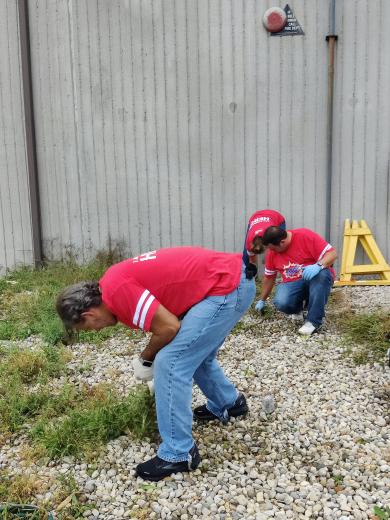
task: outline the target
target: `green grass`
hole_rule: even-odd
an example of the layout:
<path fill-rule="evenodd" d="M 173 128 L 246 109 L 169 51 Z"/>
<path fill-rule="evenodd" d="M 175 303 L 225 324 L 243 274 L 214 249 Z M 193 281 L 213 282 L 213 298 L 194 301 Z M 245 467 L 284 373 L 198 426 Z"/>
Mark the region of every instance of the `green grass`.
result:
<path fill-rule="evenodd" d="M 64 385 L 58 394 L 54 394 L 48 387 L 39 387 L 35 390 L 29 389 L 14 378 L 8 380 L 8 389 L 0 388 L 0 414 L 2 418 L 2 422 L 0 428 L 0 432 L 16 432 L 28 422 L 39 416 L 47 420 L 61 415 L 71 408 L 75 406 L 82 397 L 75 387 L 70 385 Z"/>
<path fill-rule="evenodd" d="M 137 437 L 155 434 L 155 421 L 154 400 L 145 386 L 137 386 L 127 397 L 121 398 L 107 385 L 98 385 L 92 388 L 86 386 L 80 389 L 70 384 L 64 384 L 56 393 L 49 385 L 50 379 L 66 372 L 65 359 L 67 350 L 48 347 L 32 351 L 14 347 L 8 350 L 4 349 L 0 352 L 0 414 L 1 418 L 0 433 L 15 432 L 29 424 L 32 438 L 44 447 L 49 457 L 57 457 L 67 454 L 78 454 L 130 430 Z"/>
<path fill-rule="evenodd" d="M 390 345 L 390 315 L 380 312 L 375 312 L 368 314 L 357 314 L 349 317 L 344 320 L 339 322 L 341 330 L 350 348 L 348 352 L 352 357 L 356 364 L 361 364 L 377 362 L 384 362 L 386 353 Z"/>
<path fill-rule="evenodd" d="M 77 265 L 73 260 L 63 263 L 51 263 L 41 269 L 23 268 L 11 272 L 4 278 L 0 278 L 0 340 L 19 340 L 24 339 L 31 335 L 40 335 L 44 341 L 52 345 L 57 344 L 63 338 L 64 332 L 61 322 L 55 311 L 55 301 L 61 290 L 70 285 L 85 280 L 98 280 L 107 268 L 120 259 L 113 254 L 101 254 L 92 262 L 83 266 Z M 84 332 L 80 334 L 80 342 L 101 342 L 117 333 L 119 327 L 124 331 L 130 332 L 128 328 L 119 326 L 96 332 Z"/>
<path fill-rule="evenodd" d="M 339 486 L 343 484 L 344 477 L 340 474 L 334 474 L 332 477 L 334 482 L 336 486 Z"/>
<path fill-rule="evenodd" d="M 83 517 L 85 512 L 94 508 L 95 504 L 90 503 L 86 504 L 80 501 L 81 494 L 74 475 L 69 473 L 65 475 L 61 475 L 58 479 L 60 489 L 56 497 L 56 502 L 65 500 L 66 506 L 55 516 L 61 520 L 71 520 Z"/>
<path fill-rule="evenodd" d="M 37 383 L 59 375 L 64 371 L 66 362 L 70 359 L 71 355 L 68 351 L 63 348 L 56 348 L 52 346 L 44 346 L 35 350 L 13 346 L 8 348 L 0 347 L 0 375 L 1 379 L 12 378 L 19 378 L 22 383 Z"/>
<path fill-rule="evenodd" d="M 69 358 L 69 353 L 64 349 L 47 346 L 33 351 L 21 347 L 0 348 L 0 413 L 1 419 L 0 432 L 15 432 L 28 420 L 46 410 L 61 409 L 64 401 L 71 403 L 75 396 L 69 394 L 65 386 L 57 397 L 47 386 L 47 381 L 66 372 L 66 362 Z"/>
<path fill-rule="evenodd" d="M 66 414 L 53 421 L 48 421 L 46 417 L 38 421 L 31 431 L 33 441 L 44 447 L 49 457 L 56 458 L 66 455 L 79 455 L 92 452 L 104 443 L 123 434 L 130 432 L 137 438 L 141 438 L 154 436 L 156 432 L 156 426 L 154 400 L 145 386 L 138 386 L 124 398 L 120 397 L 110 388 L 103 385 L 92 389 L 91 393 L 78 402 L 73 409 L 68 410 Z"/>
<path fill-rule="evenodd" d="M 390 507 L 385 507 L 383 508 L 378 506 L 374 506 L 374 510 L 373 511 L 378 520 L 390 520 Z"/>
<path fill-rule="evenodd" d="M 33 511 L 23 510 L 18 512 L 11 504 L 31 504 L 34 500 L 34 495 L 43 491 L 42 484 L 35 476 L 23 475 L 11 475 L 4 471 L 0 471 L 0 520 L 9 520 L 19 518 L 27 518 L 30 520 L 40 520 L 48 517 L 43 510 Z"/>
<path fill-rule="evenodd" d="M 54 518 L 49 512 L 55 510 L 60 504 L 60 510 L 56 513 L 55 518 L 62 520 L 71 520 L 83 517 L 85 512 L 95 507 L 95 504 L 91 503 L 85 504 L 73 474 L 60 475 L 56 481 L 40 480 L 36 475 L 26 475 L 22 474 L 12 475 L 4 471 L 0 473 L 0 520 L 7 520 L 25 518 L 29 520 L 49 520 Z M 36 494 L 44 494 L 55 483 L 55 490 L 53 497 L 50 501 L 40 501 L 39 506 L 35 511 L 31 509 L 14 507 L 18 504 L 30 505 L 37 503 Z"/>

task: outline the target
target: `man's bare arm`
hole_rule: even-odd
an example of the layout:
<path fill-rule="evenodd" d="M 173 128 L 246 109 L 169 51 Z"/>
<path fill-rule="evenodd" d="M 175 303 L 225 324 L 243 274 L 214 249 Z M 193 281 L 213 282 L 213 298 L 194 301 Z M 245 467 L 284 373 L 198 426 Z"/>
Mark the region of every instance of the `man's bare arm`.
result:
<path fill-rule="evenodd" d="M 141 354 L 141 357 L 146 360 L 153 361 L 158 352 L 169 343 L 171 342 L 178 332 L 180 328 L 180 322 L 177 317 L 160 304 L 152 320 L 151 327 L 152 336 L 151 337 L 148 345 Z"/>
<path fill-rule="evenodd" d="M 325 254 L 324 257 L 318 262 L 321 264 L 326 268 L 332 265 L 336 259 L 337 257 L 337 252 L 334 250 L 332 250 Z"/>
<path fill-rule="evenodd" d="M 260 299 L 264 301 L 265 301 L 271 292 L 273 287 L 275 283 L 276 276 L 272 277 L 269 277 L 263 276 L 262 283 L 262 289 Z"/>

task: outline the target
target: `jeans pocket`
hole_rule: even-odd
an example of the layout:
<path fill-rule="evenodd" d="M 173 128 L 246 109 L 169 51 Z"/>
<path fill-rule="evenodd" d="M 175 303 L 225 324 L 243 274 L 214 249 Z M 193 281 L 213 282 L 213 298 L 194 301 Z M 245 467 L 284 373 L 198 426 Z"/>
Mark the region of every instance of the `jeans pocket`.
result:
<path fill-rule="evenodd" d="M 220 312 L 221 308 L 226 304 L 227 296 L 209 296 L 202 300 L 193 306 L 187 314 L 192 319 L 212 319 L 216 314 Z"/>
<path fill-rule="evenodd" d="M 219 296 L 210 296 L 206 297 L 205 301 L 209 302 L 212 305 L 218 306 L 223 305 L 226 303 L 227 297 L 226 295 L 221 295 Z"/>

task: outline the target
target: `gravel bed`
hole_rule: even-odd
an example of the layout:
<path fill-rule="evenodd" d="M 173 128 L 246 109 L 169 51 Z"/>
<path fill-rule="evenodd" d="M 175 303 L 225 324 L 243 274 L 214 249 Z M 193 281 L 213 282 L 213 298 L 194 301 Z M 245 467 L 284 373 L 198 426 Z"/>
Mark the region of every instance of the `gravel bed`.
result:
<path fill-rule="evenodd" d="M 7 441 L 0 451 L 0 468 L 15 473 L 31 474 L 50 482 L 60 475 L 73 474 L 87 503 L 94 504 L 93 509 L 84 513 L 86 518 L 114 520 L 122 518 L 191 520 L 211 518 L 256 520 L 285 519 L 363 520 L 372 518 L 374 506 L 390 506 L 390 462 L 389 369 L 379 364 L 356 366 L 344 354 L 344 345 L 336 333 L 326 327 L 311 338 L 300 338 L 296 332 L 299 325 L 278 314 L 268 320 L 248 314 L 237 333 L 231 334 L 220 352 L 220 360 L 227 374 L 247 396 L 250 412 L 244 420 L 233 420 L 225 426 L 218 423 L 194 424 L 194 433 L 202 458 L 201 467 L 189 474 L 177 474 L 158 483 L 148 483 L 134 476 L 133 466 L 155 455 L 156 446 L 147 439 L 137 444 L 125 435 L 108 443 L 99 460 L 89 463 L 66 457 L 60 461 L 26 465 L 23 461 L 25 438 L 20 435 Z M 104 381 L 112 384 L 124 394 L 135 384 L 130 365 L 133 351 L 141 350 L 146 338 L 131 346 L 125 338 L 119 337 L 106 342 L 103 346 L 73 345 L 72 382 L 92 385 Z M 354 309 L 390 308 L 390 287 L 341 289 L 344 304 Z M 262 402 L 268 393 L 274 396 L 276 408 L 272 414 L 264 414 Z M 37 496 L 37 501 L 49 499 L 56 490 L 49 487 L 45 495 Z M 204 400 L 198 389 L 194 389 L 194 406 Z"/>
<path fill-rule="evenodd" d="M 334 289 L 334 291 L 340 291 L 350 303 L 353 309 L 357 311 L 366 313 L 380 309 L 390 312 L 390 286 L 363 286 L 353 287 L 347 286 Z"/>

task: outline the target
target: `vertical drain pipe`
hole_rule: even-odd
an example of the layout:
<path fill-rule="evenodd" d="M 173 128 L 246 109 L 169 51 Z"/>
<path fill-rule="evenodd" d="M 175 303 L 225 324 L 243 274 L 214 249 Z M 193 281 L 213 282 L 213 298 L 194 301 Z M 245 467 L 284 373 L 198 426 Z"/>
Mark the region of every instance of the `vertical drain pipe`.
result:
<path fill-rule="evenodd" d="M 36 143 L 32 89 L 31 59 L 28 8 L 28 0 L 18 0 L 19 32 L 21 55 L 22 83 L 24 107 L 26 149 L 29 191 L 30 208 L 31 214 L 32 242 L 33 263 L 36 267 L 42 265 L 43 260 L 42 247 L 42 240 L 41 217 L 39 195 L 38 174 L 36 148 Z"/>
<path fill-rule="evenodd" d="M 335 48 L 338 37 L 335 33 L 336 0 L 331 0 L 330 15 L 330 34 L 326 35 L 326 40 L 328 43 L 328 83 L 327 106 L 327 166 L 326 189 L 326 220 L 325 237 L 330 242 L 331 228 L 332 191 L 333 164 L 333 114 L 334 92 L 334 74 Z"/>

